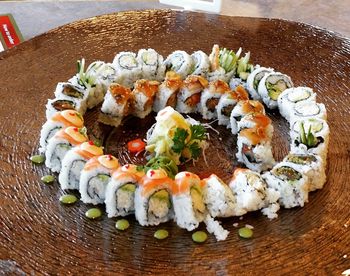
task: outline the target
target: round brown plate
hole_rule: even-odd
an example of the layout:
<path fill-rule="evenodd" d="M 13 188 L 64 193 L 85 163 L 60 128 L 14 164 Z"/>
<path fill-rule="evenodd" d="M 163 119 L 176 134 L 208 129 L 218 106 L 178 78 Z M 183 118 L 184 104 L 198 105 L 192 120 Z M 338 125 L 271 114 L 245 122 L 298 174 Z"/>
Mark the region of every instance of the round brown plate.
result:
<path fill-rule="evenodd" d="M 350 266 L 350 216 L 349 153 L 350 41 L 327 31 L 303 24 L 278 20 L 220 16 L 189 12 L 157 11 L 128 12 L 102 16 L 73 23 L 59 28 L 23 43 L 17 47 L 0 54 L 0 245 L 0 270 L 7 271 L 55 274 L 112 272 L 122 274 L 236 274 L 264 275 L 269 274 L 298 274 L 339 275 Z M 170 237 L 162 242 L 152 238 L 157 227 L 142 228 L 130 217 L 131 226 L 126 232 L 118 232 L 114 227 L 115 219 L 107 219 L 106 214 L 101 220 L 91 221 L 83 216 L 89 206 L 79 203 L 70 207 L 62 206 L 58 199 L 63 192 L 57 182 L 50 186 L 40 183 L 40 177 L 50 172 L 44 167 L 34 166 L 28 158 L 37 151 L 40 128 L 45 121 L 45 106 L 47 99 L 52 97 L 57 82 L 66 80 L 75 74 L 75 60 L 85 57 L 89 63 L 95 60 L 111 61 L 118 51 L 136 51 L 141 48 L 153 48 L 165 56 L 178 48 L 190 52 L 200 49 L 208 53 L 214 43 L 234 50 L 241 46 L 246 51 L 251 51 L 253 63 L 272 67 L 291 76 L 295 84 L 310 86 L 317 92 L 319 102 L 326 103 L 331 133 L 327 174 L 328 180 L 323 190 L 312 193 L 306 207 L 280 211 L 278 219 L 270 221 L 258 212 L 251 213 L 242 219 L 232 218 L 223 220 L 223 224 L 231 233 L 226 241 L 218 242 L 211 236 L 204 245 L 193 244 L 191 234 L 169 223 L 160 226 L 170 231 Z M 106 133 L 107 149 L 116 153 L 123 163 L 127 160 L 123 154 L 123 143 L 142 133 L 152 118 L 146 120 L 144 126 L 140 126 L 140 120 L 131 119 L 119 130 L 104 129 L 93 121 L 95 112 L 91 111 L 85 116 L 91 133 Z M 216 172 L 227 180 L 236 165 L 235 161 L 228 158 L 233 156 L 235 139 L 222 132 L 223 144 L 214 134 L 213 147 L 208 157 L 211 167 L 203 169 L 205 173 Z M 288 124 L 278 114 L 270 113 L 275 125 L 274 152 L 279 160 L 288 152 Z M 236 229 L 231 225 L 235 222 L 254 225 L 254 238 L 247 240 L 239 239 Z"/>

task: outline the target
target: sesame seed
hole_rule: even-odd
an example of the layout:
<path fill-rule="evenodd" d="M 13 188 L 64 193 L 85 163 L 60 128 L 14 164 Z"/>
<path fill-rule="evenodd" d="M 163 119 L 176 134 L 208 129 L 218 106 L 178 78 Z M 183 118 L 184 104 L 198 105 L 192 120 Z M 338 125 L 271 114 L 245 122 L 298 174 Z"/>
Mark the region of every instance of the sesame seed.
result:
<path fill-rule="evenodd" d="M 237 228 L 239 225 L 239 223 L 234 223 L 233 226 Z"/>
<path fill-rule="evenodd" d="M 251 225 L 247 224 L 244 226 L 249 229 L 253 229 L 255 228 Z"/>

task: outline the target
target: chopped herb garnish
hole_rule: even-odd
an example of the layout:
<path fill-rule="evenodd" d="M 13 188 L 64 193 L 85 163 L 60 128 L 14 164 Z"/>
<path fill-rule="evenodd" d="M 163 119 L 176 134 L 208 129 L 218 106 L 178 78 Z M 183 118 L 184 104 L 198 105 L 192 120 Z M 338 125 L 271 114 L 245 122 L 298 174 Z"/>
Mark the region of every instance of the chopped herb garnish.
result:
<path fill-rule="evenodd" d="M 172 150 L 176 153 L 180 154 L 183 150 L 185 147 L 185 141 L 189 134 L 185 129 L 181 128 L 176 128 L 176 130 L 173 139 L 172 139 L 174 143 L 172 147 Z"/>
<path fill-rule="evenodd" d="M 79 128 L 79 133 L 85 136 L 87 136 L 87 131 L 86 127 L 81 127 L 83 128 Z"/>
<path fill-rule="evenodd" d="M 198 157 L 199 157 L 201 153 L 201 149 L 198 143 L 196 142 L 192 143 L 188 146 L 188 148 L 191 154 L 191 157 L 194 159 L 198 159 Z"/>
<path fill-rule="evenodd" d="M 206 129 L 201 125 L 191 125 L 190 130 L 191 128 L 191 140 L 201 140 L 199 141 L 205 140 L 207 136 L 206 135 Z"/>
<path fill-rule="evenodd" d="M 140 172 L 144 170 L 144 166 L 142 165 L 137 165 L 136 168 L 137 171 Z"/>

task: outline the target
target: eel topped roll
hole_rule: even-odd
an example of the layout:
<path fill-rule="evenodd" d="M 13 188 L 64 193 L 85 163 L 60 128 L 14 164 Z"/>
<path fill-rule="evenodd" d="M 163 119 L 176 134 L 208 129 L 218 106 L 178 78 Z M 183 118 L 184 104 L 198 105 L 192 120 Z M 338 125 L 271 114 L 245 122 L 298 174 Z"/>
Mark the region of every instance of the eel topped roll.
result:
<path fill-rule="evenodd" d="M 274 71 L 272 68 L 261 67 L 258 65 L 251 73 L 248 77 L 247 80 L 247 89 L 250 95 L 253 100 L 258 100 L 260 99 L 260 95 L 258 93 L 258 86 L 261 80 L 265 75 Z"/>
<path fill-rule="evenodd" d="M 175 220 L 178 226 L 187 230 L 191 231 L 198 227 L 199 223 L 203 221 L 206 215 L 206 209 L 203 198 L 203 189 L 202 184 L 200 178 L 196 175 L 189 172 L 184 171 L 179 173 L 175 177 L 175 183 L 173 191 L 173 200 L 175 215 Z"/>
<path fill-rule="evenodd" d="M 184 51 L 181 51 L 177 50 L 170 54 L 164 62 L 164 63 L 166 67 L 166 71 L 174 71 L 181 76 L 182 79 L 184 79 L 189 75 L 191 74 L 191 71 L 193 67 L 193 62 L 192 58 L 189 54 Z"/>
<path fill-rule="evenodd" d="M 200 101 L 200 107 L 198 108 L 202 114 L 203 119 L 213 119 L 217 118 L 218 114 L 217 113 L 217 108 L 219 101 L 222 96 L 230 91 L 231 91 L 227 83 L 221 80 L 215 80 L 217 81 L 210 82 L 208 87 L 205 88 L 202 93 Z"/>
<path fill-rule="evenodd" d="M 153 80 L 161 81 L 164 79 L 166 66 L 163 63 L 163 56 L 159 54 L 153 49 L 149 48 L 150 49 L 140 49 L 138 52 L 137 56 L 137 60 L 141 67 L 142 75 L 142 79 Z"/>
<path fill-rule="evenodd" d="M 59 176 L 59 182 L 62 189 L 74 189 L 79 190 L 79 185 L 81 173 L 87 161 L 95 156 L 99 156 L 103 155 L 103 151 L 102 147 L 98 147 L 91 141 L 85 142 L 69 150 L 62 160 L 62 165 L 61 170 Z"/>
<path fill-rule="evenodd" d="M 182 113 L 193 113 L 197 111 L 201 98 L 201 94 L 204 89 L 208 86 L 208 81 L 204 78 L 200 76 L 190 75 L 184 81 L 179 93 L 178 92 L 176 110 Z"/>
<path fill-rule="evenodd" d="M 129 88 L 132 88 L 136 80 L 140 79 L 142 72 L 141 66 L 138 61 L 136 57 L 136 54 L 132 52 L 119 52 L 115 57 L 113 61 L 113 65 L 116 70 L 117 77 L 116 82 L 120 83 L 120 84 Z"/>
<path fill-rule="evenodd" d="M 145 174 L 142 168 L 132 164 L 126 164 L 115 171 L 112 175 L 111 179 L 107 185 L 105 198 L 106 210 L 108 217 L 124 216 L 135 213 L 135 192 L 139 184 L 140 180 Z"/>
<path fill-rule="evenodd" d="M 129 113 L 130 105 L 130 101 L 132 94 L 130 89 L 121 85 L 117 83 L 112 83 L 109 88 L 104 98 L 104 101 L 102 105 L 98 120 L 103 123 L 109 125 L 116 127 L 120 125 L 123 118 Z"/>
<path fill-rule="evenodd" d="M 104 155 L 100 156 L 96 156 L 87 161 L 81 173 L 79 184 L 79 191 L 81 195 L 81 200 L 85 203 L 95 204 L 93 205 L 104 203 L 105 197 L 105 192 L 107 185 L 110 181 L 111 175 L 114 171 L 118 169 L 119 165 L 118 159 L 111 155 Z"/>
<path fill-rule="evenodd" d="M 145 118 L 152 110 L 155 95 L 158 93 L 159 85 L 159 81 L 151 81 L 143 79 L 136 81 L 132 92 L 131 103 L 131 114 L 139 118 Z"/>
<path fill-rule="evenodd" d="M 309 191 L 313 191 L 317 189 L 322 189 L 326 181 L 326 177 L 325 170 L 326 168 L 325 163 L 319 155 L 313 154 L 303 154 L 290 152 L 282 161 L 293 163 L 299 166 L 303 170 L 303 174 L 307 175 L 310 181 Z"/>
<path fill-rule="evenodd" d="M 239 101 L 234 107 L 230 115 L 230 126 L 232 134 L 236 135 L 238 132 L 238 123 L 245 115 L 253 113 L 258 113 L 265 114 L 265 110 L 263 105 L 258 101 L 251 100 L 247 100 L 245 101 Z"/>
<path fill-rule="evenodd" d="M 166 171 L 160 168 L 158 169 L 150 169 L 141 180 L 135 192 L 135 216 L 140 225 L 145 226 L 156 225 L 171 220 L 174 216 L 173 201 L 172 203 L 173 180 L 168 177 Z"/>
<path fill-rule="evenodd" d="M 235 215 L 238 216 L 244 215 L 245 213 L 262 209 L 262 212 L 266 215 L 271 219 L 278 217 L 276 213 L 280 207 L 278 203 L 278 200 L 280 196 L 279 192 L 267 187 L 266 183 L 260 175 L 260 174 L 250 170 L 246 169 L 239 168 L 234 171 L 232 179 L 229 184 L 237 200 L 236 207 Z"/>
<path fill-rule="evenodd" d="M 71 126 L 79 128 L 83 127 L 84 123 L 84 119 L 80 113 L 74 110 L 63 110 L 65 111 L 58 112 L 53 115 L 43 126 L 41 131 L 40 140 L 40 147 L 39 151 L 41 152 L 45 152 L 49 139 L 53 137 L 55 133 L 61 129 L 66 127 Z"/>
<path fill-rule="evenodd" d="M 301 168 L 297 164 L 289 162 L 280 162 L 270 171 L 266 172 L 262 175 L 266 182 L 269 188 L 273 189 L 280 193 L 279 201 L 280 205 L 286 208 L 291 208 L 299 206 L 303 207 L 306 202 L 308 202 L 309 180 L 308 176 L 304 174 Z"/>
<path fill-rule="evenodd" d="M 259 172 L 264 171 L 271 168 L 275 163 L 272 152 L 271 142 L 271 138 L 272 134 L 268 131 L 272 131 L 266 127 L 260 127 L 253 128 L 246 128 L 241 130 L 238 135 L 237 142 L 237 148 L 238 148 L 236 156 L 239 162 L 243 163 L 250 169 Z"/>
<path fill-rule="evenodd" d="M 222 95 L 216 108 L 217 109 L 218 119 L 218 124 L 227 126 L 229 129 L 230 125 L 230 116 L 232 111 L 236 104 L 240 101 L 248 100 L 249 99 L 248 94 L 245 89 L 241 86 L 237 86 L 232 92 L 232 90 Z"/>
<path fill-rule="evenodd" d="M 171 106 L 171 107 L 175 108 L 177 101 L 177 94 L 179 91 L 181 87 L 183 82 L 181 76 L 175 72 L 173 71 L 168 71 L 165 76 L 165 80 L 160 84 L 158 93 L 156 93 L 153 106 L 153 111 L 158 112 L 167 106 Z"/>
<path fill-rule="evenodd" d="M 277 100 L 280 114 L 288 121 L 290 121 L 290 117 L 294 110 L 296 103 L 303 101 L 315 101 L 316 99 L 316 95 L 311 88 L 307 87 L 295 87 L 293 88 L 289 88 L 283 91 L 279 96 Z"/>
<path fill-rule="evenodd" d="M 274 129 L 270 118 L 264 114 L 260 113 L 252 113 L 245 115 L 238 123 L 238 132 L 239 132 L 244 129 L 251 128 L 256 128 L 260 127 L 264 129 L 267 136 L 271 141 L 272 138 Z"/>
<path fill-rule="evenodd" d="M 190 73 L 193 75 L 198 75 L 203 77 L 206 78 L 210 68 L 210 63 L 209 58 L 205 52 L 204 54 L 204 52 L 200 50 L 195 52 L 191 55 L 193 62 L 193 71 Z"/>
<path fill-rule="evenodd" d="M 260 97 L 268 108 L 273 109 L 277 108 L 278 107 L 277 100 L 279 95 L 285 90 L 289 88 L 293 87 L 293 84 L 290 77 L 284 74 L 277 72 L 271 72 L 267 74 L 260 80 L 258 87 L 258 90 L 257 90 Z"/>
<path fill-rule="evenodd" d="M 61 163 L 63 159 L 66 154 L 72 147 L 77 146 L 82 143 L 88 141 L 88 137 L 87 136 L 85 127 L 81 128 L 73 127 L 67 127 L 67 128 L 59 130 L 48 142 L 45 154 L 45 163 L 46 167 L 50 168 L 54 172 L 60 172 L 61 168 Z"/>
<path fill-rule="evenodd" d="M 329 140 L 330 130 L 327 121 L 321 119 L 315 118 L 306 118 L 295 121 L 291 125 L 291 130 L 290 134 L 292 142 L 291 146 L 291 150 L 296 153 L 311 153 L 315 154 L 320 155 L 326 165 Z"/>
<path fill-rule="evenodd" d="M 232 191 L 227 184 L 222 181 L 219 177 L 213 174 L 211 176 L 202 180 L 204 200 L 208 211 L 211 217 L 230 217 L 235 215 L 236 200 Z"/>

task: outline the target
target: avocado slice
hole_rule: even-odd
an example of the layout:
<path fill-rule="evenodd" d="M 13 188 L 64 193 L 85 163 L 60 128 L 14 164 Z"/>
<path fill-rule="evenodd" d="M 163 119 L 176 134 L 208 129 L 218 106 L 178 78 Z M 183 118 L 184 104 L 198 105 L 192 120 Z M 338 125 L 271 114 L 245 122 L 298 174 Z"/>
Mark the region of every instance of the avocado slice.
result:
<path fill-rule="evenodd" d="M 190 193 L 192 200 L 193 209 L 198 212 L 203 213 L 205 212 L 205 206 L 203 200 L 202 193 L 200 187 L 196 186 L 192 186 L 190 190 Z"/>
<path fill-rule="evenodd" d="M 135 192 L 136 188 L 135 184 L 129 183 L 128 183 L 124 185 L 120 188 L 122 191 L 129 192 L 133 192 L 131 193 Z"/>

